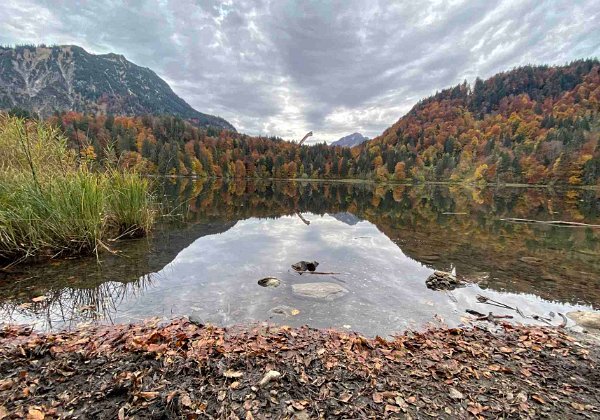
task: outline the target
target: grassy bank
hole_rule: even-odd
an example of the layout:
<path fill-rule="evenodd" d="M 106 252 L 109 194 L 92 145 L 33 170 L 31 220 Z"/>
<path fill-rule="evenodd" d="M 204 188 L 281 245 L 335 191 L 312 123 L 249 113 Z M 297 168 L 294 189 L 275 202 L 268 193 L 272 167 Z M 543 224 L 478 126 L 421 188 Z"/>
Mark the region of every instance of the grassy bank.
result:
<path fill-rule="evenodd" d="M 93 170 L 87 162 L 80 160 L 57 129 L 40 122 L 0 115 L 0 260 L 17 261 L 33 257 L 50 257 L 95 252 L 108 241 L 119 237 L 145 234 L 151 227 L 154 217 L 153 202 L 148 181 L 133 173 L 125 173 L 109 169 Z"/>

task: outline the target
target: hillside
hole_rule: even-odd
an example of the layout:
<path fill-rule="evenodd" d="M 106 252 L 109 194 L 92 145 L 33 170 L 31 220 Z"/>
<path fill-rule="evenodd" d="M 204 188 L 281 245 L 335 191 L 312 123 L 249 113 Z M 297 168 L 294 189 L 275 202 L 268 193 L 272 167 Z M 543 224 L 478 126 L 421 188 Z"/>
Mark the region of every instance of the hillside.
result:
<path fill-rule="evenodd" d="M 22 46 L 14 48 L 0 47 L 0 109 L 20 108 L 37 113 L 43 117 L 48 117 L 56 111 L 75 111 L 87 113 L 107 113 L 119 115 L 168 114 L 178 116 L 205 127 L 211 126 L 235 131 L 233 126 L 222 118 L 198 112 L 172 91 L 168 84 L 149 69 L 135 65 L 119 54 L 94 55 L 77 46 Z"/>
<path fill-rule="evenodd" d="M 364 137 L 361 133 L 355 132 L 355 133 L 345 136 L 331 143 L 330 142 L 330 146 L 353 147 L 359 145 L 368 140 L 368 138 Z"/>
<path fill-rule="evenodd" d="M 472 87 L 465 83 L 443 91 L 418 103 L 411 111 L 378 137 L 361 146 L 356 168 L 360 174 L 374 171 L 376 177 L 383 180 L 392 177 L 396 179 L 490 181 L 538 183 L 598 184 L 600 177 L 600 151 L 598 147 L 600 128 L 600 66 L 598 60 L 580 60 L 564 66 L 527 66 L 498 74 L 487 80 L 477 79 Z"/>
<path fill-rule="evenodd" d="M 600 185 L 600 66 L 598 61 L 588 60 L 557 67 L 523 67 L 499 74 L 485 81 L 477 80 L 472 88 L 464 83 L 423 100 L 381 135 L 352 148 L 327 146 L 323 144 L 308 146 L 269 137 L 254 137 L 212 128 L 200 129 L 177 117 L 157 116 L 127 117 L 85 116 L 79 113 L 64 113 L 51 119 L 64 129 L 74 147 L 101 160 L 114 152 L 124 166 L 136 166 L 149 173 L 234 177 L 323 178 L 352 178 L 406 181 L 435 181 L 566 184 L 571 185 Z"/>

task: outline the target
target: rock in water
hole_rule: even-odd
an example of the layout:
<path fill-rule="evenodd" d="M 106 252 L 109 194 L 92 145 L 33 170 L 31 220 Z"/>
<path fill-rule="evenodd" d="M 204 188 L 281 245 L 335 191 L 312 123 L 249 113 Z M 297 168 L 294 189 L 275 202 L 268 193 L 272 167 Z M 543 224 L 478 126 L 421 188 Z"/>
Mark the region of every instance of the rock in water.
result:
<path fill-rule="evenodd" d="M 592 311 L 574 311 L 567 313 L 567 316 L 576 322 L 576 324 L 582 327 L 592 329 L 600 330 L 600 312 Z"/>
<path fill-rule="evenodd" d="M 201 317 L 199 315 L 196 311 L 193 311 L 188 317 L 189 321 L 193 324 L 198 325 L 196 326 L 202 327 L 206 324 L 205 320 Z"/>
<path fill-rule="evenodd" d="M 258 284 L 263 287 L 277 287 L 280 285 L 281 281 L 278 279 L 274 277 L 266 277 L 259 280 L 258 279 Z"/>
<path fill-rule="evenodd" d="M 270 310 L 271 313 L 275 315 L 286 316 L 292 316 L 295 308 L 285 305 L 278 305 Z"/>
<path fill-rule="evenodd" d="M 292 267 L 295 271 L 299 272 L 303 272 L 308 271 L 314 272 L 319 264 L 317 261 L 300 261 L 292 265 Z"/>
<path fill-rule="evenodd" d="M 333 300 L 343 296 L 348 293 L 348 290 L 335 283 L 327 282 L 316 282 L 312 283 L 308 283 L 296 284 L 292 286 L 293 293 L 299 296 L 318 299 L 329 300 Z"/>
<path fill-rule="evenodd" d="M 457 279 L 456 276 L 451 273 L 440 271 L 435 271 L 426 281 L 426 285 L 428 289 L 435 290 L 453 290 L 458 287 L 461 287 L 465 285 L 465 283 Z"/>

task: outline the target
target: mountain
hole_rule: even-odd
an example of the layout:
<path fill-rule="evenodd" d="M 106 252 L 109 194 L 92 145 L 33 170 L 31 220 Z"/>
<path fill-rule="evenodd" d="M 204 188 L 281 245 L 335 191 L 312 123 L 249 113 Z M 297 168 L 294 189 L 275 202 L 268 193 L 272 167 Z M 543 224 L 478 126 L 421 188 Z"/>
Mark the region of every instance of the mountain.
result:
<path fill-rule="evenodd" d="M 596 60 L 580 60 L 564 66 L 527 66 L 500 73 L 486 80 L 477 79 L 472 86 L 464 83 L 442 91 L 421 101 L 382 134 L 355 147 L 333 147 L 320 143 L 308 146 L 267 137 L 254 137 L 230 131 L 222 132 L 196 127 L 181 118 L 172 116 L 124 116 L 108 118 L 104 115 L 85 115 L 73 112 L 48 119 L 63 129 L 71 145 L 87 157 L 97 157 L 100 162 L 112 157 L 106 153 L 117 152 L 121 165 L 138 168 L 147 173 L 235 178 L 351 178 L 418 182 L 429 181 L 449 181 L 472 183 L 514 183 L 578 185 L 600 185 L 600 63 Z"/>
<path fill-rule="evenodd" d="M 365 137 L 361 134 L 356 132 L 355 133 L 345 136 L 336 141 L 332 142 L 330 146 L 353 147 L 359 145 L 368 140 L 369 139 Z"/>
<path fill-rule="evenodd" d="M 357 224 L 361 221 L 364 220 L 359 218 L 353 214 L 349 212 L 339 212 L 337 213 L 330 213 L 330 217 L 331 216 L 337 220 L 348 225 L 353 226 Z"/>
<path fill-rule="evenodd" d="M 593 59 L 576 61 L 563 66 L 526 66 L 500 73 L 486 80 L 477 79 L 472 86 L 464 83 L 442 91 L 420 102 L 381 135 L 359 146 L 360 152 L 356 158 L 355 174 L 371 174 L 378 179 L 414 180 L 423 181 L 449 180 L 475 182 L 557 183 L 575 185 L 600 185 L 600 61 Z"/>
<path fill-rule="evenodd" d="M 37 113 L 43 117 L 47 117 L 56 111 L 73 111 L 89 113 L 106 113 L 118 115 L 168 114 L 181 117 L 203 127 L 212 127 L 235 130 L 231 124 L 222 118 L 198 112 L 172 91 L 168 84 L 149 69 L 135 65 L 120 55 L 114 54 L 94 55 L 77 46 L 66 45 L 49 47 L 43 46 L 20 46 L 13 48 L 0 47 L 0 109 L 20 108 Z"/>

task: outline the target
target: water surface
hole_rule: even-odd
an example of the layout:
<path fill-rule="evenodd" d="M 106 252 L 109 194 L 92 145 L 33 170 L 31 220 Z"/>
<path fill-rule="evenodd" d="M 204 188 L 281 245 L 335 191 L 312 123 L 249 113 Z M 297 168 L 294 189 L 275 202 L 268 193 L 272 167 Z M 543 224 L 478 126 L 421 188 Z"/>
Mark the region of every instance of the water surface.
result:
<path fill-rule="evenodd" d="M 464 322 L 465 309 L 514 315 L 517 322 L 537 322 L 509 310 L 477 302 L 478 294 L 520 309 L 523 314 L 546 316 L 552 325 L 562 322 L 557 314 L 580 309 L 588 310 L 600 307 L 600 230 L 592 228 L 512 223 L 501 219 L 513 217 L 541 220 L 563 220 L 600 225 L 600 199 L 596 191 L 510 188 L 478 190 L 443 186 L 375 186 L 370 184 L 248 181 L 229 183 L 218 181 L 169 180 L 159 188 L 176 216 L 164 219 L 150 238 L 113 244 L 118 255 L 103 254 L 99 265 L 94 258 L 62 261 L 16 269 L 17 273 L 0 278 L 0 321 L 33 323 L 39 329 L 54 329 L 74 326 L 84 322 L 131 322 L 154 316 L 162 318 L 191 315 L 208 323 L 227 325 L 259 321 L 320 327 L 348 328 L 369 335 L 386 335 L 439 322 L 454 326 Z M 299 296 L 293 293 L 293 284 L 327 282 L 342 286 L 348 293 L 331 301 Z M 473 284 L 451 291 L 431 291 L 424 282 L 434 270 L 451 271 Z M 318 260 L 318 271 L 337 273 L 329 275 L 298 275 L 290 265 L 301 260 Z M 278 288 L 263 288 L 256 281 L 269 275 L 282 280 Z M 37 296 L 46 296 L 44 301 L 32 302 Z"/>

